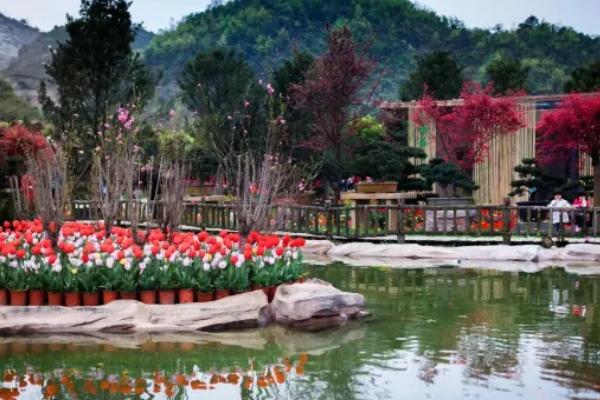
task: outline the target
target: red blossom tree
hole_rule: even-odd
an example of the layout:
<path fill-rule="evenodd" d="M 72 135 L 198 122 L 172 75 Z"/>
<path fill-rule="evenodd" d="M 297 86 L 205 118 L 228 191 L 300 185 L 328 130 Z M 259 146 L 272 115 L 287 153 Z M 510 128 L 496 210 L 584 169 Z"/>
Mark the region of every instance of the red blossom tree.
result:
<path fill-rule="evenodd" d="M 49 148 L 49 144 L 47 140 L 42 134 L 23 125 L 18 124 L 7 128 L 4 131 L 0 132 L 0 157 L 13 156 L 27 156 Z"/>
<path fill-rule="evenodd" d="M 571 94 L 564 98 L 557 108 L 544 114 L 537 126 L 538 144 L 537 150 L 538 158 L 542 163 L 548 163 L 554 160 L 568 157 L 575 152 L 579 154 L 586 154 L 591 158 L 594 178 L 594 206 L 600 206 L 600 92 L 591 95 Z"/>
<path fill-rule="evenodd" d="M 364 85 L 373 69 L 374 65 L 364 54 L 366 50 L 354 42 L 351 31 L 347 26 L 336 30 L 328 30 L 328 50 L 316 60 L 301 85 L 292 85 L 290 89 L 291 97 L 295 107 L 312 116 L 311 135 L 302 146 L 318 152 L 331 151 L 336 164 L 334 180 L 335 198 L 339 199 L 341 175 L 342 171 L 340 167 L 348 151 L 348 140 L 352 134 L 348 127 L 348 123 L 352 106 L 359 104 L 360 96 L 360 90 Z"/>
<path fill-rule="evenodd" d="M 513 133 L 525 125 L 524 121 L 512 97 L 492 97 L 493 87 L 489 85 L 483 89 L 479 84 L 466 83 L 461 93 L 461 105 L 440 107 L 433 98 L 426 93 L 418 103 L 421 108 L 421 112 L 415 114 L 414 121 L 421 126 L 435 122 L 440 145 L 441 157 L 458 165 L 466 171 L 470 171 L 475 163 L 482 162 L 488 154 L 489 145 L 497 135 Z"/>

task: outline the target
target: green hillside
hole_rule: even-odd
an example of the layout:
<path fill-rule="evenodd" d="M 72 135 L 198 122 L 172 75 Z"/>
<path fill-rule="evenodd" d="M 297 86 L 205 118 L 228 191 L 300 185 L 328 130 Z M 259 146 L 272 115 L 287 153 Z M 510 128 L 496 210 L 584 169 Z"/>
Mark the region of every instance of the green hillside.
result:
<path fill-rule="evenodd" d="M 514 30 L 496 29 L 492 31 L 479 29 L 468 29 L 459 21 L 439 16 L 431 11 L 420 8 L 407 0 L 235 0 L 184 18 L 175 28 L 161 33 L 154 38 L 145 53 L 147 62 L 163 71 L 166 85 L 174 82 L 185 64 L 195 53 L 217 46 L 230 47 L 242 54 L 258 72 L 267 74 L 291 53 L 294 46 L 315 53 L 323 51 L 326 24 L 337 25 L 347 24 L 353 31 L 356 38 L 370 45 L 370 52 L 382 68 L 383 78 L 379 93 L 386 98 L 397 98 L 398 85 L 404 81 L 413 65 L 414 55 L 433 50 L 450 50 L 464 66 L 468 79 L 482 79 L 485 65 L 495 58 L 504 55 L 520 59 L 530 68 L 528 85 L 533 93 L 559 92 L 572 69 L 600 58 L 600 39 L 576 32 L 572 28 L 556 26 L 530 17 Z"/>

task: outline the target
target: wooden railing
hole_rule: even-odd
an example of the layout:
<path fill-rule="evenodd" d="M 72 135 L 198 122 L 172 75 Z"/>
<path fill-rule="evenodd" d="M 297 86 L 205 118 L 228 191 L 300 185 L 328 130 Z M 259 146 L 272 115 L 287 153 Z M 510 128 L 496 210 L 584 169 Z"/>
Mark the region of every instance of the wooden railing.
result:
<path fill-rule="evenodd" d="M 599 208 L 588 209 L 510 206 L 477 206 L 473 205 L 457 206 L 373 205 L 341 206 L 273 206 L 269 215 L 268 227 L 269 231 L 289 232 L 329 238 L 350 239 L 378 238 L 395 236 L 399 242 L 404 241 L 407 235 L 439 236 L 501 237 L 506 244 L 514 237 L 541 238 L 545 236 L 562 238 L 587 237 L 599 237 Z M 234 204 L 190 203 L 184 205 L 185 209 L 182 224 L 190 228 L 237 230 L 236 210 Z M 81 201 L 74 204 L 72 216 L 76 219 L 96 219 L 90 203 Z M 135 209 L 140 212 L 139 220 L 157 220 L 144 213 L 151 209 L 142 202 Z M 126 220 L 126 207 L 124 203 L 120 219 Z M 155 218 L 160 212 L 159 204 L 155 209 Z M 552 223 L 553 212 L 558 223 Z"/>

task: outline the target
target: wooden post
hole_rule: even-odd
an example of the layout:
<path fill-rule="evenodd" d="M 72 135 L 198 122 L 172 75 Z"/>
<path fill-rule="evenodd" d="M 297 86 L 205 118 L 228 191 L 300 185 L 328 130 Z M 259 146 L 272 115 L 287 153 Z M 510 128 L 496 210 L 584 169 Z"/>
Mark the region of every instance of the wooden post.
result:
<path fill-rule="evenodd" d="M 406 230 L 405 229 L 404 206 L 404 200 L 399 198 L 397 208 L 398 206 L 397 217 L 397 242 L 400 243 L 405 243 L 405 234 Z"/>
<path fill-rule="evenodd" d="M 503 220 L 503 244 L 509 245 L 511 241 L 511 236 L 510 217 L 510 213 L 511 197 L 504 197 Z"/>

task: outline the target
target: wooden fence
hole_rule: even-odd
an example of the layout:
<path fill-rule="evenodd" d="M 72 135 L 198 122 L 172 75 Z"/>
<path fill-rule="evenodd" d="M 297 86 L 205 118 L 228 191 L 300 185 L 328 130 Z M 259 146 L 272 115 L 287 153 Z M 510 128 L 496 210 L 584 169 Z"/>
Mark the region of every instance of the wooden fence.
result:
<path fill-rule="evenodd" d="M 546 236 L 559 238 L 598 237 L 600 208 L 586 208 L 588 209 L 509 206 L 438 206 L 390 205 L 323 206 L 273 206 L 269 216 L 269 231 L 287 232 L 325 238 L 340 239 L 395 238 L 402 243 L 408 235 L 478 237 L 501 237 L 506 244 L 514 237 L 541 238 Z M 182 225 L 195 228 L 237 230 L 236 210 L 234 204 L 191 203 L 185 205 Z M 75 202 L 72 215 L 76 219 L 94 219 L 88 202 Z M 138 207 L 141 221 L 156 220 L 145 214 L 146 207 Z M 124 204 L 122 216 L 127 215 Z M 557 223 L 552 223 L 553 213 Z"/>

